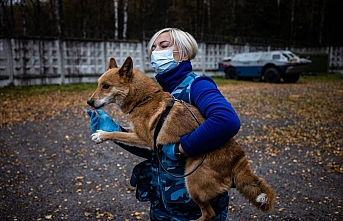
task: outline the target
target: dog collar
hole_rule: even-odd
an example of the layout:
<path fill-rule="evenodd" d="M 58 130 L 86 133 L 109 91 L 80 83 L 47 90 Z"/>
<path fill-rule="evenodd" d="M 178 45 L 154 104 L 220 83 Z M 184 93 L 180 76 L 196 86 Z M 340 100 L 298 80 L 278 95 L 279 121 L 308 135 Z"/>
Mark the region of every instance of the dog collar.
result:
<path fill-rule="evenodd" d="M 149 99 L 155 94 L 160 92 L 163 90 L 158 90 L 156 91 L 152 94 L 144 98 L 136 103 L 133 107 L 128 113 L 129 114 L 137 107 Z"/>

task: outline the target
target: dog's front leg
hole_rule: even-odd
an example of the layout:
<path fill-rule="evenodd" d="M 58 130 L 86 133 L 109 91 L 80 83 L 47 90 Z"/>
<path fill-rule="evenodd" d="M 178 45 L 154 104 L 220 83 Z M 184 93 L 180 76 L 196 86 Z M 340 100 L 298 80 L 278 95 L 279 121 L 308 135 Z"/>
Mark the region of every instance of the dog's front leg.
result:
<path fill-rule="evenodd" d="M 109 133 L 111 132 L 107 132 L 102 130 L 96 130 L 96 132 L 91 135 L 91 139 L 96 143 L 99 144 L 105 141 L 107 140 L 104 137 L 105 133 Z"/>
<path fill-rule="evenodd" d="M 98 144 L 108 140 L 116 141 L 130 145 L 137 146 L 151 146 L 151 145 L 139 137 L 138 136 L 136 133 L 120 132 L 108 132 L 100 130 L 97 130 L 96 132 L 91 135 L 92 140 Z"/>

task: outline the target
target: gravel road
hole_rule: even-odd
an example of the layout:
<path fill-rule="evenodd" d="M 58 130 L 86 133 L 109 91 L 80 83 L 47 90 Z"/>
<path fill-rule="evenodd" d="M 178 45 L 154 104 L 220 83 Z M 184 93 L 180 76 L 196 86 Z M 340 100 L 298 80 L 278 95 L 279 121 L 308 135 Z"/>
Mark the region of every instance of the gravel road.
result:
<path fill-rule="evenodd" d="M 235 138 L 241 143 L 255 173 L 264 178 L 271 184 L 277 195 L 274 212 L 264 214 L 252 207 L 234 188 L 231 192 L 228 220 L 343 220 L 342 204 L 343 196 L 342 155 L 343 127 L 343 86 L 342 82 L 331 84 L 322 83 L 309 84 L 301 82 L 293 85 L 282 84 L 274 85 L 263 83 L 250 83 L 220 88 L 239 114 L 243 127 Z M 110 142 L 98 145 L 91 142 L 89 120 L 85 112 L 87 106 L 82 104 L 73 104 L 59 111 L 53 116 L 36 120 L 22 120 L 15 122 L 0 123 L 0 197 L 0 220 L 149 220 L 149 203 L 138 202 L 135 198 L 135 190 L 130 186 L 129 181 L 133 167 L 143 159 L 136 157 Z M 117 121 L 125 127 L 129 126 L 125 116 L 121 115 L 114 105 L 106 109 Z M 91 91 L 82 91 L 81 100 L 86 101 Z M 16 110 L 14 105 L 12 112 Z"/>

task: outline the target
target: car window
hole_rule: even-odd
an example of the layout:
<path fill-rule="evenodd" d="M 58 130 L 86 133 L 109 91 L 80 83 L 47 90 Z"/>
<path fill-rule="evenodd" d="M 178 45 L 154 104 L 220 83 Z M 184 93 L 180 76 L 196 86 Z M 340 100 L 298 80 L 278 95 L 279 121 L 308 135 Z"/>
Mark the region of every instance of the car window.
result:
<path fill-rule="evenodd" d="M 281 56 L 278 54 L 274 54 L 273 56 L 272 54 L 272 59 L 275 60 L 279 60 Z"/>

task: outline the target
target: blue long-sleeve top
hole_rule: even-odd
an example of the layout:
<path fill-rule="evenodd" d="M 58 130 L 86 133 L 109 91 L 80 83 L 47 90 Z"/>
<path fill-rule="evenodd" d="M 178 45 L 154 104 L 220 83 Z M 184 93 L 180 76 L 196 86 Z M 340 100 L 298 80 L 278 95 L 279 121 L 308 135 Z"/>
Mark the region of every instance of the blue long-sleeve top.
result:
<path fill-rule="evenodd" d="M 240 122 L 239 118 L 231 104 L 223 96 L 212 79 L 206 76 L 202 76 L 195 79 L 191 85 L 190 92 L 190 100 L 192 105 L 196 106 L 205 118 L 205 122 L 192 132 L 181 137 L 180 141 L 183 149 L 188 155 L 192 156 L 205 153 L 213 150 L 219 147 L 228 140 L 236 135 L 240 128 Z M 188 73 L 192 71 L 192 66 L 190 61 L 184 61 L 175 68 L 165 73 L 156 75 L 156 79 L 163 89 L 163 90 L 171 93 L 184 79 Z"/>

